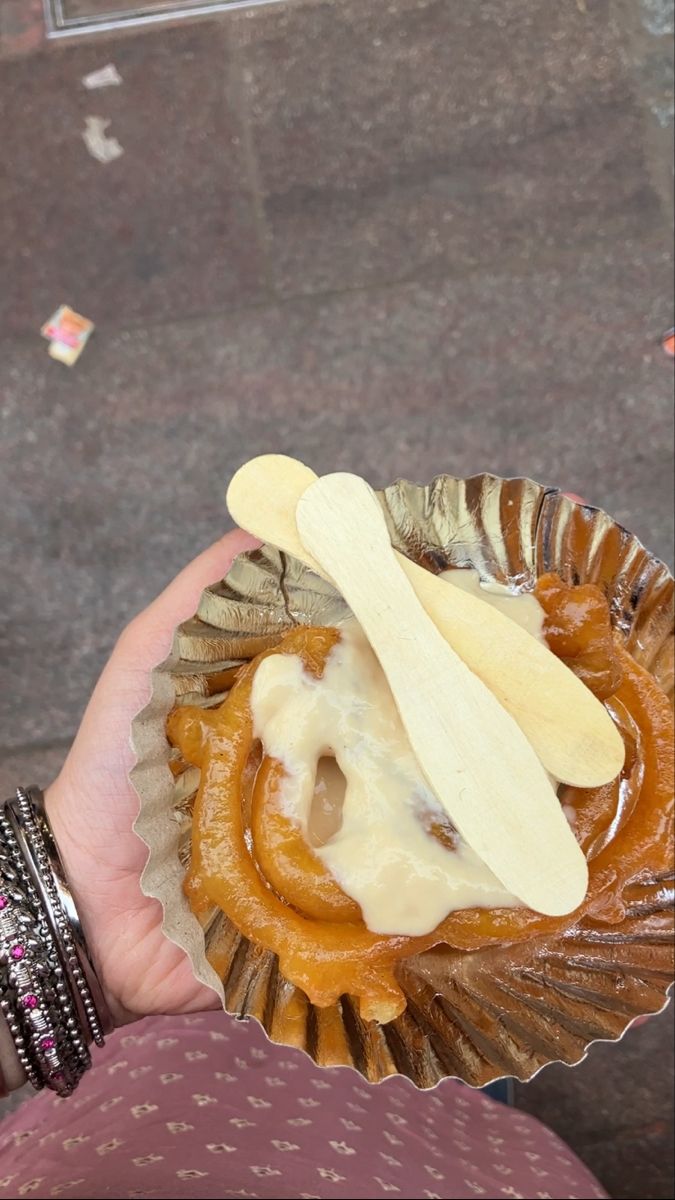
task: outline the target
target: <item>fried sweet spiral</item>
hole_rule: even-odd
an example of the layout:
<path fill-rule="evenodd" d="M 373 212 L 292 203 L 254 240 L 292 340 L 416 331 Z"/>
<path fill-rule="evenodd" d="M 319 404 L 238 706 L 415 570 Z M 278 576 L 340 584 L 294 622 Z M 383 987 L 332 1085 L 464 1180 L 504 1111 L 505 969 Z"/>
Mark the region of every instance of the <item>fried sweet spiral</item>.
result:
<path fill-rule="evenodd" d="M 574 810 L 574 830 L 589 862 L 590 883 L 586 899 L 576 912 L 561 918 L 547 918 L 524 908 L 468 909 L 450 913 L 433 932 L 418 938 L 377 934 L 366 929 L 357 904 L 343 892 L 296 825 L 282 810 L 279 797 L 286 770 L 282 762 L 262 752 L 254 737 L 251 697 L 254 675 L 261 660 L 271 654 L 299 655 L 305 670 L 321 679 L 330 652 L 340 639 L 339 629 L 298 627 L 243 668 L 225 701 L 215 710 L 179 706 L 168 718 L 168 737 L 188 762 L 200 768 L 200 783 L 193 810 L 192 857 L 184 888 L 195 913 L 217 905 L 245 937 L 278 955 L 280 971 L 318 1006 L 329 1006 L 346 992 L 358 1000 L 362 1018 L 385 1023 L 401 1013 L 406 1001 L 395 975 L 396 961 L 441 943 L 470 951 L 493 943 L 509 943 L 571 927 L 583 916 L 608 923 L 623 919 L 622 895 L 626 883 L 646 868 L 656 874 L 667 869 L 672 857 L 673 764 L 672 759 L 672 715 L 668 702 L 651 676 L 636 664 L 611 630 L 606 600 L 594 586 L 567 587 L 555 576 L 544 576 L 535 590 L 546 615 L 545 632 L 551 646 L 604 702 L 622 734 L 627 752 L 623 771 L 615 781 L 595 790 L 566 788 L 560 799 Z"/>

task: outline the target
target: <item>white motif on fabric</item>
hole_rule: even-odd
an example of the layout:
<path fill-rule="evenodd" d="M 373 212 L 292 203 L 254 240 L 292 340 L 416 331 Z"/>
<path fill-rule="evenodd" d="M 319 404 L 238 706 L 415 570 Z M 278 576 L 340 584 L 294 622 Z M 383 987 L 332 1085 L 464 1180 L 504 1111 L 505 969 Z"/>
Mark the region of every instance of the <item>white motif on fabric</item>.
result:
<path fill-rule="evenodd" d="M 374 1176 L 374 1182 L 378 1183 L 383 1192 L 400 1192 L 400 1188 L 392 1183 L 384 1180 L 377 1176 Z"/>
<path fill-rule="evenodd" d="M 437 1180 L 443 1180 L 445 1177 L 438 1169 L 428 1164 L 424 1164 L 424 1169 L 431 1177 Z"/>
<path fill-rule="evenodd" d="M 526 1200 L 526 1198 L 512 1186 L 507 1187 L 500 1188 L 500 1194 L 511 1197 L 515 1200 Z"/>
<path fill-rule="evenodd" d="M 330 1090 L 331 1084 L 326 1081 L 321 1079 L 317 1079 L 313 1078 L 310 1082 L 313 1087 L 318 1090 Z"/>
<path fill-rule="evenodd" d="M 464 1185 L 477 1195 L 485 1195 L 487 1190 L 479 1184 L 475 1182 L 468 1179 L 464 1179 Z"/>
<path fill-rule="evenodd" d="M 157 1040 L 156 1044 L 159 1049 L 171 1048 L 179 1044 L 179 1039 L 175 1038 L 168 1037 Z"/>
<path fill-rule="evenodd" d="M 217 1071 L 213 1073 L 216 1080 L 231 1083 L 237 1082 L 237 1077 L 227 1072 L 223 1072 Z"/>
<path fill-rule="evenodd" d="M 132 1106 L 130 1110 L 132 1115 L 135 1119 L 139 1119 L 158 1110 L 158 1105 L 149 1102 L 145 1102 L 140 1104 Z"/>
<path fill-rule="evenodd" d="M 390 1131 L 385 1129 L 382 1132 L 387 1141 L 392 1145 L 400 1146 L 404 1145 L 404 1142 Z"/>
<path fill-rule="evenodd" d="M 346 1130 L 350 1131 L 361 1132 L 363 1127 L 347 1118 L 341 1117 L 339 1120 Z"/>
<path fill-rule="evenodd" d="M 258 1097 L 248 1095 L 246 1098 L 251 1107 L 258 1109 L 267 1108 L 271 1108 L 271 1102 Z"/>
<path fill-rule="evenodd" d="M 221 1032 L 213 1030 L 209 1032 L 209 1036 L 210 1040 L 215 1041 L 229 1041 L 227 1035 Z"/>
<path fill-rule="evenodd" d="M 513 1169 L 503 1164 L 493 1163 L 493 1170 L 498 1174 L 505 1176 L 509 1176 L 513 1173 Z"/>
<path fill-rule="evenodd" d="M 380 1150 L 379 1155 L 388 1165 L 400 1168 L 402 1165 L 400 1161 L 385 1152 L 381 1151 Z"/>
<path fill-rule="evenodd" d="M 256 1123 L 244 1118 L 237 1117 L 233 1117 L 228 1120 L 230 1124 L 238 1128 L 251 1128 L 256 1127 Z"/>
<path fill-rule="evenodd" d="M 164 1157 L 163 1155 L 149 1154 L 150 1155 L 140 1156 L 132 1159 L 133 1165 L 140 1167 L 151 1165 L 158 1162 L 163 1161 Z"/>
<path fill-rule="evenodd" d="M 74 1149 L 83 1144 L 87 1143 L 90 1139 L 90 1135 L 77 1135 L 66 1139 L 62 1143 L 62 1148 L 67 1151 Z"/>
<path fill-rule="evenodd" d="M 172 1134 L 180 1134 L 186 1132 L 193 1131 L 195 1127 L 193 1125 L 183 1121 L 178 1121 L 176 1122 L 172 1121 L 170 1122 L 166 1122 L 166 1129 Z"/>
<path fill-rule="evenodd" d="M 336 1182 L 336 1183 L 345 1181 L 346 1177 L 341 1176 L 338 1172 L 331 1168 L 317 1167 L 316 1169 L 321 1178 L 331 1182 Z"/>
<path fill-rule="evenodd" d="M 210 1152 L 215 1154 L 224 1153 L 229 1153 L 236 1152 L 237 1147 L 224 1143 L 206 1143 L 206 1149 Z"/>
<path fill-rule="evenodd" d="M 15 1172 L 14 1174 L 7 1175 L 0 1179 L 0 1187 L 4 1188 L 9 1186 L 10 1183 L 17 1177 Z"/>
<path fill-rule="evenodd" d="M 118 1104 L 122 1102 L 123 1098 L 122 1096 L 116 1096 L 104 1102 L 99 1105 L 99 1111 L 103 1112 L 107 1111 Z"/>
<path fill-rule="evenodd" d="M 525 1158 L 530 1162 L 535 1162 L 541 1160 L 541 1155 L 530 1151 L 525 1151 Z"/>
<path fill-rule="evenodd" d="M 426 1188 L 423 1192 L 423 1196 L 428 1200 L 442 1200 L 439 1194 L 431 1191 Z"/>
<path fill-rule="evenodd" d="M 397 1126 L 404 1126 L 408 1124 L 407 1119 L 396 1113 L 387 1112 L 386 1115 L 387 1119 L 393 1124 Z"/>
<path fill-rule="evenodd" d="M 281 1175 L 281 1171 L 268 1165 L 263 1166 L 250 1166 L 249 1170 L 257 1176 L 262 1177 L 279 1176 Z"/>
<path fill-rule="evenodd" d="M 300 1149 L 299 1145 L 288 1141 L 273 1139 L 271 1141 L 271 1145 L 281 1152 L 286 1152 L 298 1150 Z"/>
<path fill-rule="evenodd" d="M 299 1127 L 310 1126 L 313 1122 L 307 1118 L 298 1117 L 294 1118 L 287 1119 L 286 1123 L 290 1125 L 295 1127 Z"/>
<path fill-rule="evenodd" d="M 184 1078 L 183 1074 L 172 1072 L 164 1073 L 159 1076 L 160 1082 L 165 1085 L 178 1081 Z"/>
<path fill-rule="evenodd" d="M 134 1080 L 140 1078 L 146 1074 L 152 1071 L 152 1067 L 150 1065 L 146 1065 L 134 1069 L 129 1072 L 129 1077 Z"/>
<path fill-rule="evenodd" d="M 234 1057 L 234 1063 L 239 1069 L 244 1070 L 249 1070 L 249 1063 L 245 1060 L 239 1057 Z"/>
<path fill-rule="evenodd" d="M 287 1087 L 287 1082 L 277 1077 L 272 1077 L 268 1076 L 264 1078 L 267 1086 L 272 1088 L 277 1087 Z"/>
<path fill-rule="evenodd" d="M 346 1107 L 351 1111 L 363 1115 L 367 1114 L 367 1110 L 361 1106 L 352 1102 L 346 1102 Z"/>
<path fill-rule="evenodd" d="M 311 1108 L 319 1106 L 319 1101 L 312 1098 L 299 1098 L 298 1103 L 302 1106 L 306 1108 Z"/>
<path fill-rule="evenodd" d="M 71 1189 L 84 1183 L 85 1182 L 84 1178 L 80 1178 L 73 1180 L 65 1181 L 51 1188 L 50 1193 L 51 1196 L 58 1196 Z"/>
<path fill-rule="evenodd" d="M 207 1053 L 201 1050 L 194 1050 L 184 1052 L 184 1058 L 188 1061 L 192 1062 L 197 1061 L 202 1061 L 208 1058 Z"/>
<path fill-rule="evenodd" d="M 252 1048 L 250 1052 L 250 1057 L 259 1061 L 265 1061 L 268 1057 L 267 1053 L 263 1050 L 258 1048 Z"/>
<path fill-rule="evenodd" d="M 182 1180 L 186 1180 L 203 1178 L 208 1176 L 208 1172 L 202 1171 L 194 1168 L 192 1169 L 180 1169 L 176 1171 L 176 1177 Z"/>
<path fill-rule="evenodd" d="M 120 1060 L 107 1068 L 108 1075 L 112 1075 L 122 1070 L 128 1066 L 128 1060 Z"/>
<path fill-rule="evenodd" d="M 126 1143 L 124 1139 L 120 1139 L 115 1137 L 104 1143 L 96 1147 L 96 1154 L 102 1157 L 116 1150 Z"/>
<path fill-rule="evenodd" d="M 192 1100 L 200 1107 L 206 1106 L 219 1103 L 216 1098 L 207 1094 L 200 1094 L 192 1094 Z"/>
<path fill-rule="evenodd" d="M 299 1064 L 292 1060 L 281 1060 L 278 1064 L 279 1069 L 290 1071 L 295 1071 L 299 1069 Z"/>
<path fill-rule="evenodd" d="M 343 1155 L 350 1156 L 356 1154 L 356 1150 L 343 1141 L 337 1141 L 331 1140 L 329 1143 L 330 1147 L 336 1152 Z"/>

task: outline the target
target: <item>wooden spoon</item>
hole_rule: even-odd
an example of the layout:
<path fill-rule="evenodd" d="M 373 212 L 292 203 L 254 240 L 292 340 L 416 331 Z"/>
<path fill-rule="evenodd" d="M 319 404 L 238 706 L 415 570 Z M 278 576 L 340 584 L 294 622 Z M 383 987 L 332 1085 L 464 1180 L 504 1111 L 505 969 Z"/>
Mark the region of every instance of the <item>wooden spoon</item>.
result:
<path fill-rule="evenodd" d="M 297 528 L 304 546 L 335 582 L 363 629 L 383 668 L 419 766 L 457 830 L 508 890 L 535 911 L 555 916 L 570 912 L 583 902 L 589 877 L 585 857 L 572 832 L 545 771 L 520 728 L 493 695 L 453 651 L 424 610 L 394 554 L 382 511 L 372 488 L 357 476 L 340 473 L 317 479 L 300 498 L 296 512 Z"/>
<path fill-rule="evenodd" d="M 454 587 L 396 552 L 396 557 L 426 611 L 450 646 L 490 689 L 519 725 L 548 771 L 559 781 L 581 787 L 596 787 L 614 778 L 624 765 L 624 744 L 607 711 L 585 685 L 545 646 L 502 613 L 474 595 Z M 244 529 L 300 559 L 320 575 L 327 574 L 302 545 L 293 516 L 300 496 L 318 477 L 300 461 L 281 455 L 263 455 L 246 463 L 233 477 L 227 493 L 228 508 L 234 520 Z"/>

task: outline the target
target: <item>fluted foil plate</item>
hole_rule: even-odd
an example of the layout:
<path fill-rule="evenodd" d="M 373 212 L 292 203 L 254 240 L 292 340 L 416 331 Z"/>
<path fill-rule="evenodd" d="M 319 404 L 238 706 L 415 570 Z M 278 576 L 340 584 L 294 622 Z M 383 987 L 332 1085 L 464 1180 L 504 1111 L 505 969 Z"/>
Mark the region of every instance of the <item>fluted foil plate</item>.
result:
<path fill-rule="evenodd" d="M 636 1016 L 661 1010 L 673 977 L 674 879 L 642 876 L 629 886 L 626 919 L 612 927 L 584 920 L 565 934 L 468 953 L 441 947 L 402 962 L 398 974 L 408 1001 L 404 1015 L 384 1026 L 364 1023 L 348 996 L 329 1009 L 319 1009 L 279 974 L 277 957 L 247 941 L 217 909 L 201 924 L 190 912 L 181 888 L 190 849 L 188 803 L 199 778 L 194 768 L 175 782 L 168 768 L 170 750 L 164 733 L 166 716 L 175 703 L 218 704 L 229 667 L 253 656 L 297 623 L 331 625 L 348 612 L 340 594 L 295 559 L 268 546 L 238 556 L 226 577 L 204 591 L 196 616 L 177 629 L 172 656 L 154 673 L 152 700 L 134 722 L 133 739 L 138 761 L 131 777 L 142 801 L 136 828 L 150 850 L 142 888 L 163 903 L 165 934 L 189 953 L 196 976 L 216 989 L 228 1013 L 257 1018 L 273 1041 L 304 1049 L 318 1065 L 353 1067 L 372 1083 L 398 1072 L 425 1089 L 450 1076 L 479 1087 L 505 1075 L 527 1080 L 549 1062 L 578 1063 L 594 1040 L 617 1040 Z M 666 567 L 602 510 L 573 503 L 557 491 L 527 480 L 480 474 L 464 480 L 440 475 L 426 487 L 400 480 L 379 494 L 395 547 L 434 573 L 450 567 L 476 566 L 483 578 L 530 589 L 540 574 L 556 570 L 567 582 L 598 584 L 609 600 L 612 619 L 637 661 L 648 668 L 671 697 L 673 693 L 673 580 Z M 206 950 L 215 950 L 224 966 L 221 980 L 207 963 Z"/>

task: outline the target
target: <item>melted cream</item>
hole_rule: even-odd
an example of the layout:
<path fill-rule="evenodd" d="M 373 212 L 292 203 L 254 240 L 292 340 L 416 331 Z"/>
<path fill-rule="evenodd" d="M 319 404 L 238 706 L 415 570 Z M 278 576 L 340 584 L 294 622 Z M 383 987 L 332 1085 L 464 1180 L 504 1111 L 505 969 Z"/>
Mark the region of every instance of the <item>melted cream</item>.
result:
<path fill-rule="evenodd" d="M 262 661 L 253 679 L 252 702 L 254 729 L 267 754 L 282 761 L 287 774 L 279 796 L 285 814 L 299 825 L 306 839 L 348 896 L 358 902 L 368 929 L 385 934 L 420 935 L 433 930 L 450 911 L 472 907 L 510 907 L 520 903 L 456 834 L 454 849 L 448 848 L 425 828 L 434 821 L 447 826 L 447 817 L 421 775 L 381 667 L 358 624 L 353 620 L 342 627 L 342 640 L 332 649 L 320 681 L 305 671 L 298 656 L 273 655 Z M 541 632 L 542 614 L 535 598 L 481 589 L 476 572 L 454 571 L 445 576 L 500 607 L 536 635 Z M 319 785 L 315 792 L 317 766 L 320 762 Z M 338 771 L 326 761 L 334 757 Z"/>
<path fill-rule="evenodd" d="M 465 569 L 449 569 L 439 577 L 469 592 L 485 601 L 525 629 L 539 640 L 544 641 L 543 627 L 545 613 L 533 593 L 521 593 L 513 591 L 504 585 L 490 581 L 481 581 L 478 571 L 472 568 Z"/>

